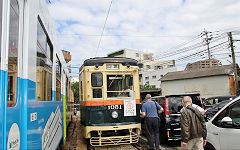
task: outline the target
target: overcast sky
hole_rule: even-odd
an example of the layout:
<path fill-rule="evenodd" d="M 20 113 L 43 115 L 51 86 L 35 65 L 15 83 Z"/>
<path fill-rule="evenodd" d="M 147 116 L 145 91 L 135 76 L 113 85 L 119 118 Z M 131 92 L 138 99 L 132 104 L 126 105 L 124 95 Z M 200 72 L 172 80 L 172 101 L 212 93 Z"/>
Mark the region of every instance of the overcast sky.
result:
<path fill-rule="evenodd" d="M 60 46 L 64 49 L 70 51 L 72 56 L 72 66 L 80 66 L 85 59 L 97 56 L 105 56 L 109 53 L 125 48 L 154 53 L 155 56 L 162 57 L 162 53 L 170 50 L 177 49 L 179 44 L 190 41 L 200 35 L 204 28 L 208 31 L 214 32 L 219 31 L 223 32 L 240 30 L 240 0 L 112 0 L 109 16 L 108 16 L 102 39 L 98 50 L 98 45 L 111 0 L 50 0 L 51 4 L 48 4 L 50 13 L 55 22 L 55 26 L 58 34 Z M 73 72 L 75 73 L 79 70 L 73 68 Z"/>

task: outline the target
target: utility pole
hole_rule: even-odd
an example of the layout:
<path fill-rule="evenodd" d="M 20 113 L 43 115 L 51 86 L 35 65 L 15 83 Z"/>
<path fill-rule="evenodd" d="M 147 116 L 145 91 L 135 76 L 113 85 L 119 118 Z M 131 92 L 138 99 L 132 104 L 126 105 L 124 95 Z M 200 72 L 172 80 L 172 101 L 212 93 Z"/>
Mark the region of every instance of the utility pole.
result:
<path fill-rule="evenodd" d="M 210 48 L 209 49 L 210 40 L 213 39 L 208 37 L 208 33 L 212 33 L 210 32 L 209 32 L 204 29 L 204 32 L 203 30 L 202 35 L 206 36 L 206 38 L 204 39 L 206 43 L 208 52 L 208 59 L 211 59 Z"/>
<path fill-rule="evenodd" d="M 230 31 L 228 34 L 230 42 L 230 46 L 232 55 L 233 66 L 234 74 L 234 81 L 235 85 L 236 95 L 239 95 L 239 88 L 238 79 L 237 70 L 235 56 L 234 48 L 233 43 L 232 34 Z"/>

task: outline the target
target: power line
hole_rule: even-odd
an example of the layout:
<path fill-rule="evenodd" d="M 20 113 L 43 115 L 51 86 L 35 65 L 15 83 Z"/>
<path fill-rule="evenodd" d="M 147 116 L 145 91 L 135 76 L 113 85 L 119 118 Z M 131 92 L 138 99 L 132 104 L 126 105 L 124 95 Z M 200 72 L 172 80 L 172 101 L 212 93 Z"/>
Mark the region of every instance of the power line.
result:
<path fill-rule="evenodd" d="M 112 3 L 112 0 L 111 1 L 107 14 L 104 25 L 102 31 L 98 45 L 95 56 L 96 58 L 98 50 L 102 39 L 102 37 L 106 24 L 110 11 Z"/>
<path fill-rule="evenodd" d="M 195 36 L 185 35 L 119 35 L 121 34 L 117 35 L 119 34 L 113 35 L 88 35 L 84 34 L 86 35 L 80 34 L 57 34 L 60 36 L 64 35 L 75 36 L 82 36 L 97 37 L 101 36 L 104 37 L 116 37 L 114 36 L 123 37 L 145 37 L 154 38 L 158 37 L 163 38 L 161 37 L 165 38 L 166 36 L 166 38 L 179 37 L 185 38 L 188 37 L 193 37 Z"/>
<path fill-rule="evenodd" d="M 181 54 L 187 52 L 192 51 L 198 48 L 201 48 L 202 46 L 202 42 L 199 42 L 193 45 L 187 46 L 189 47 L 185 47 L 178 49 L 176 49 L 176 50 L 165 53 L 159 54 L 164 57 L 164 58 L 174 56 L 178 54 Z M 214 42 L 218 41 L 226 37 L 220 36 L 219 37 L 212 40 Z M 161 58 L 156 58 L 159 59 Z"/>

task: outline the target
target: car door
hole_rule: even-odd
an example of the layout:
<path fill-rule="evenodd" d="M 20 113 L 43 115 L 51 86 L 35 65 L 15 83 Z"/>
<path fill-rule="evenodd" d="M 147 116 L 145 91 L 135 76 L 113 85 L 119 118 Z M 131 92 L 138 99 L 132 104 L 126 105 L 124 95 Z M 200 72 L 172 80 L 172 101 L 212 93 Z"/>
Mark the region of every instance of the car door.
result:
<path fill-rule="evenodd" d="M 215 139 L 220 141 L 216 143 L 219 143 L 220 147 L 221 150 L 239 150 L 240 144 L 239 140 L 240 134 L 240 100 L 239 100 L 225 108 L 213 121 L 212 123 L 216 126 L 218 130 L 215 130 L 214 133 L 217 139 Z M 221 121 L 224 117 L 230 117 L 232 120 L 232 125 L 228 125 L 228 126 L 222 124 Z M 209 129 L 212 130 L 212 129 L 213 128 Z"/>
<path fill-rule="evenodd" d="M 230 109 L 228 110 L 228 114 L 227 116 L 231 118 L 233 122 L 233 125 L 231 127 L 225 128 L 223 126 L 223 128 L 219 134 L 220 138 L 220 143 L 221 149 L 226 150 L 224 149 L 233 150 L 239 150 L 240 144 L 239 140 L 240 134 L 240 100 L 239 102 L 234 104 L 235 105 L 230 106 Z"/>

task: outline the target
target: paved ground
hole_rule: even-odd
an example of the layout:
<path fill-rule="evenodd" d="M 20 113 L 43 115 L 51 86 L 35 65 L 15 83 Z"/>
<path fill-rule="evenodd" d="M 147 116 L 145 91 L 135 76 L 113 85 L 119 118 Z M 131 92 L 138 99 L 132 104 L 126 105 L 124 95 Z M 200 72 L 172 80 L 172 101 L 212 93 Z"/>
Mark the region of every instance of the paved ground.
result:
<path fill-rule="evenodd" d="M 80 123 L 79 113 L 78 115 L 73 117 L 73 121 L 70 124 L 67 131 L 68 135 L 65 145 L 60 145 L 58 149 L 61 150 L 85 150 L 89 149 L 89 148 L 85 139 L 83 139 Z M 94 147 L 95 150 L 137 150 L 131 145 L 119 145 L 121 146 L 117 146 L 99 147 Z M 169 150 L 180 150 L 179 143 L 172 143 L 171 146 L 161 145 L 162 149 Z M 146 140 L 147 139 L 143 137 L 141 138 L 139 143 L 142 145 L 143 149 L 143 150 L 147 150 Z"/>
<path fill-rule="evenodd" d="M 73 119 L 68 128 L 67 134 L 68 136 L 67 135 L 67 140 L 65 144 L 66 145 L 60 145 L 59 150 L 87 150 L 87 144 L 85 140 L 84 140 L 82 136 L 82 132 L 80 126 L 80 121 L 79 117 L 73 116 Z"/>

